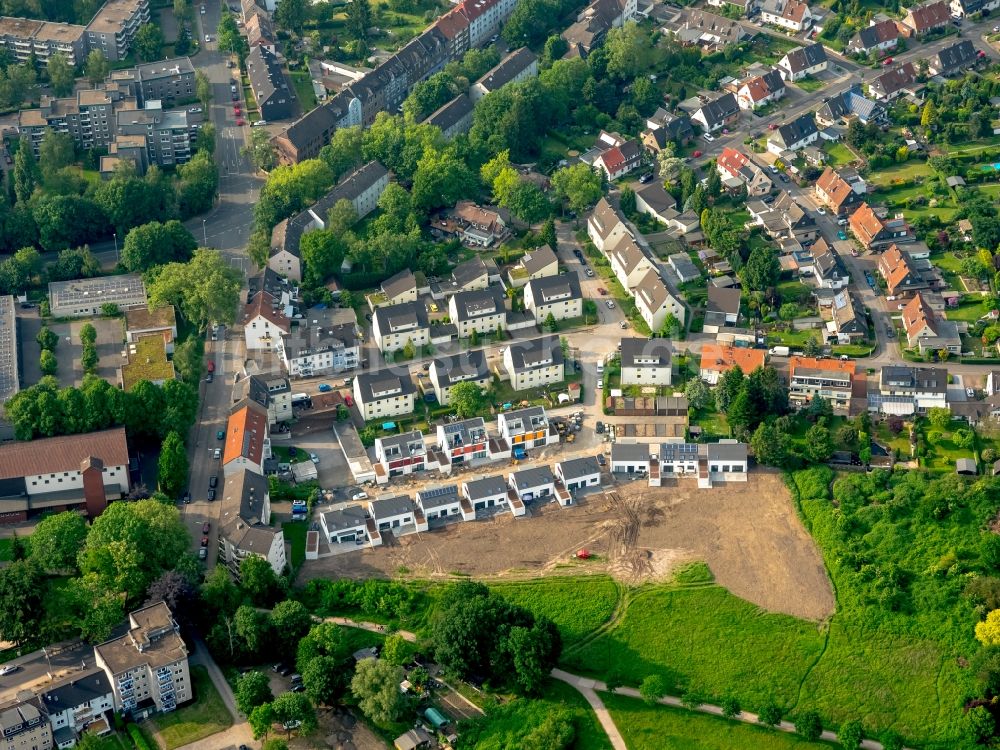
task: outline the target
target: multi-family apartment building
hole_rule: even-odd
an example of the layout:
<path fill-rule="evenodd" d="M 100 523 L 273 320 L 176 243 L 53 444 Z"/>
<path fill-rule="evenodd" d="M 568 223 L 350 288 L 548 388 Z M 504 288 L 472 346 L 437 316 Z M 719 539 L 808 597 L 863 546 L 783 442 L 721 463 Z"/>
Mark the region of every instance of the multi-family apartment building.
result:
<path fill-rule="evenodd" d="M 18 129 L 21 137 L 30 141 L 37 158 L 42 140 L 47 130 L 69 134 L 80 149 L 108 148 L 117 134 L 116 112 L 120 107 L 134 105 L 134 100 L 124 99 L 118 91 L 105 89 L 86 89 L 77 91 L 73 97 L 59 98 L 41 96 L 39 108 L 21 110 L 18 115 Z"/>
<path fill-rule="evenodd" d="M 357 367 L 360 361 L 361 344 L 355 324 L 347 323 L 325 327 L 319 326 L 300 326 L 290 335 L 279 338 L 278 352 L 290 377 L 307 377 L 328 372 L 340 372 Z"/>
<path fill-rule="evenodd" d="M 242 561 L 255 555 L 267 561 L 276 575 L 281 575 L 286 565 L 285 544 L 281 525 L 271 526 L 271 514 L 268 478 L 255 471 L 244 469 L 225 476 L 221 492 L 221 503 L 219 519 L 219 562 L 225 565 L 238 580 Z"/>
<path fill-rule="evenodd" d="M 81 65 L 86 57 L 87 44 L 85 27 L 73 24 L 59 23 L 12 17 L 0 17 L 0 46 L 9 52 L 18 63 L 29 62 L 33 58 L 43 63 L 49 59 L 52 54 L 63 54 L 71 65 Z"/>
<path fill-rule="evenodd" d="M 792 356 L 789 362 L 789 399 L 793 404 L 804 405 L 810 402 L 814 397 L 819 396 L 829 401 L 834 410 L 846 411 L 850 405 L 856 365 L 853 361 L 844 361 L 837 359 L 819 359 L 808 357 Z"/>
<path fill-rule="evenodd" d="M 194 697 L 188 666 L 188 651 L 171 612 L 166 604 L 161 601 L 129 613 L 129 630 L 124 635 L 114 638 L 95 647 L 96 664 L 104 671 L 113 689 L 116 710 L 137 720 L 159 712 L 168 712 Z"/>
<path fill-rule="evenodd" d="M 468 338 L 474 331 L 478 334 L 487 334 L 506 329 L 506 316 L 505 299 L 502 289 L 496 286 L 492 286 L 485 289 L 459 292 L 450 297 L 448 308 L 451 321 L 457 328 L 459 338 Z"/>
<path fill-rule="evenodd" d="M 412 302 L 376 308 L 372 317 L 372 337 L 376 345 L 383 354 L 404 349 L 408 344 L 416 347 L 426 345 L 430 340 L 430 329 L 426 309 L 423 304 Z"/>
<path fill-rule="evenodd" d="M 564 359 L 559 339 L 555 337 L 543 337 L 537 339 L 513 341 L 507 347 L 503 355 L 504 366 L 509 376 L 513 390 L 522 391 L 560 382 L 564 379 Z"/>
<path fill-rule="evenodd" d="M 267 410 L 269 427 L 281 422 L 292 420 L 293 410 L 291 402 L 291 387 L 287 377 L 272 374 L 260 375 L 254 374 L 242 378 L 236 381 L 233 388 L 232 403 L 236 404 L 246 399 L 255 403 Z"/>
<path fill-rule="evenodd" d="M 140 64 L 132 68 L 112 71 L 108 79 L 107 84 L 136 99 L 140 107 L 153 100 L 169 103 L 179 100 L 194 99 L 196 95 L 194 67 L 189 57 L 181 57 Z"/>
<path fill-rule="evenodd" d="M 172 166 L 187 163 L 193 154 L 193 144 L 197 131 L 193 126 L 188 112 L 184 110 L 165 110 L 155 101 L 146 102 L 145 109 L 119 110 L 116 114 L 117 132 L 118 136 L 145 136 L 147 154 L 149 162 L 161 166 Z"/>
<path fill-rule="evenodd" d="M 150 10 L 148 0 L 108 0 L 97 13 L 86 29 L 87 50 L 99 49 L 109 61 L 123 60 L 128 55 L 137 32 L 142 25 L 150 22 Z"/>
<path fill-rule="evenodd" d="M 670 385 L 672 381 L 672 347 L 669 339 L 622 338 L 621 343 L 621 385 L 659 386 Z"/>
<path fill-rule="evenodd" d="M 227 423 L 222 459 L 223 470 L 226 477 L 246 469 L 263 475 L 264 460 L 271 458 L 271 447 L 269 435 L 269 423 L 267 410 L 254 402 L 242 402 L 236 406 Z"/>
<path fill-rule="evenodd" d="M 114 725 L 111 716 L 115 708 L 114 693 L 105 671 L 99 668 L 92 668 L 83 673 L 78 673 L 38 692 L 38 697 L 47 713 L 52 732 L 53 745 L 57 748 L 70 748 L 75 746 L 85 732 L 100 735 L 111 733 Z M 38 745 L 40 750 L 45 745 Z"/>
<path fill-rule="evenodd" d="M 475 349 L 455 355 L 437 358 L 431 363 L 428 373 L 434 392 L 439 404 L 446 407 L 450 402 L 451 389 L 457 384 L 463 382 L 472 382 L 476 384 L 482 389 L 488 387 L 491 377 L 484 351 L 480 349 Z"/>
<path fill-rule="evenodd" d="M 869 390 L 868 399 L 868 410 L 891 415 L 907 416 L 915 414 L 925 414 L 930 408 L 947 408 L 947 396 L 948 374 L 947 369 L 897 365 L 888 365 L 881 368 L 879 375 L 878 388 Z"/>
<path fill-rule="evenodd" d="M 282 71 L 282 67 L 277 55 L 264 45 L 252 46 L 246 61 L 249 80 L 256 100 L 260 109 L 261 118 L 267 121 L 274 121 L 291 117 L 295 109 L 296 98 L 294 90 L 290 88 Z"/>
<path fill-rule="evenodd" d="M 531 280 L 527 283 L 524 293 L 524 308 L 531 312 L 538 324 L 544 323 L 550 314 L 556 321 L 580 317 L 583 312 L 583 299 L 577 274 L 563 274 L 555 276 L 548 276 Z"/>
<path fill-rule="evenodd" d="M 408 373 L 388 370 L 360 373 L 355 377 L 353 386 L 354 398 L 365 421 L 379 418 L 388 418 L 412 413 L 414 406 L 416 389 Z"/>
<path fill-rule="evenodd" d="M 49 716 L 33 693 L 29 693 L 0 704 L 0 746 L 5 750 L 51 750 L 53 746 L 53 734 Z"/>

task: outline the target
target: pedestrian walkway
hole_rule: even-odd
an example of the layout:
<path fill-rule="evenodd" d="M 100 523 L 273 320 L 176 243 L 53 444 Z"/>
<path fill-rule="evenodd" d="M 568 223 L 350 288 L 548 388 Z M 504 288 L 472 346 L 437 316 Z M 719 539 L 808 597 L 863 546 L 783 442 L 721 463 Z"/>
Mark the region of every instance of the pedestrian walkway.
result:
<path fill-rule="evenodd" d="M 377 623 L 361 621 L 355 621 L 345 617 L 326 617 L 322 621 L 332 623 L 347 627 L 357 628 L 388 635 L 390 634 L 387 627 Z M 412 643 L 417 641 L 417 637 L 414 633 L 403 630 L 393 630 L 391 635 L 398 635 L 407 641 Z"/>
<path fill-rule="evenodd" d="M 550 675 L 571 685 L 581 692 L 593 709 L 616 750 L 628 750 L 618 729 L 596 691 L 608 692 L 607 685 L 602 682 L 568 673 L 555 668 Z M 711 704 L 702 704 L 692 707 L 685 706 L 681 698 L 674 696 L 664 696 L 658 700 L 658 704 L 678 708 L 682 708 L 720 717 L 724 716 L 722 707 Z M 729 720 L 760 726 L 758 715 L 743 711 Z M 628 687 L 620 687 L 611 692 L 641 700 L 642 697 L 637 689 Z M 869 739 L 863 739 L 860 746 L 864 750 L 884 750 L 882 743 Z M 772 729 L 789 733 L 795 733 L 794 723 L 782 721 Z M 821 740 L 829 742 L 837 742 L 837 737 L 834 732 L 827 730 L 821 733 Z"/>

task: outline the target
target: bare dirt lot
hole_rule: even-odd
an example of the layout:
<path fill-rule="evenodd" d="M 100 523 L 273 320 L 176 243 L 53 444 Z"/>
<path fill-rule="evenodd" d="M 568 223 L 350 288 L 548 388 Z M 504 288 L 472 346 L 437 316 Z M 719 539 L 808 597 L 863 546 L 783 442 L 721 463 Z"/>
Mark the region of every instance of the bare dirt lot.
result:
<path fill-rule="evenodd" d="M 690 480 L 660 488 L 650 488 L 642 481 L 620 483 L 603 493 L 587 495 L 577 507 L 561 508 L 555 504 L 532 508 L 530 517 L 516 519 L 505 513 L 490 521 L 452 524 L 445 529 L 393 539 L 386 534 L 386 545 L 305 563 L 301 578 L 397 576 L 402 572 L 420 578 L 442 578 L 457 574 L 485 578 L 511 577 L 526 578 L 544 574 L 581 573 L 573 555 L 583 547 L 601 559 L 583 564 L 590 573 L 601 568 L 631 584 L 665 578 L 677 563 L 693 559 L 705 560 L 719 583 L 731 592 L 766 609 L 818 621 L 834 613 L 834 597 L 820 554 L 799 520 L 779 474 L 757 470 L 746 483 L 699 490 Z"/>

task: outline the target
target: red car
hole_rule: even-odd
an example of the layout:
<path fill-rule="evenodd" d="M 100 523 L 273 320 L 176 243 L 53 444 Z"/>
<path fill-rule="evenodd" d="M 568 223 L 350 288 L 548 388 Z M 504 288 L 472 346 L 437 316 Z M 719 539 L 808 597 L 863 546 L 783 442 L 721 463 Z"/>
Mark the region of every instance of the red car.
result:
<path fill-rule="evenodd" d="M 604 296 L 607 294 L 607 290 L 602 287 L 597 290 L 600 295 Z"/>
<path fill-rule="evenodd" d="M 887 57 L 882 61 L 882 65 L 884 66 L 888 66 L 892 64 L 893 62 L 893 58 L 891 57 Z"/>
<path fill-rule="evenodd" d="M 699 150 L 695 150 L 693 153 L 693 158 L 698 158 L 702 156 L 702 152 Z"/>
<path fill-rule="evenodd" d="M 774 123 L 770 123 L 768 126 L 768 129 L 773 131 L 778 129 L 778 125 Z"/>
<path fill-rule="evenodd" d="M 346 393 L 344 397 L 345 403 L 348 407 L 352 407 L 353 405 L 353 399 L 351 395 Z"/>
<path fill-rule="evenodd" d="M 244 126 L 245 124 L 244 120 L 241 118 L 236 120 L 236 125 L 239 126 Z"/>
<path fill-rule="evenodd" d="M 241 106 L 238 104 L 234 104 L 233 109 L 234 109 L 234 113 L 239 114 L 241 111 Z"/>
<path fill-rule="evenodd" d="M 209 540 L 207 536 L 203 536 L 201 540 L 201 547 L 207 547 L 209 543 Z"/>

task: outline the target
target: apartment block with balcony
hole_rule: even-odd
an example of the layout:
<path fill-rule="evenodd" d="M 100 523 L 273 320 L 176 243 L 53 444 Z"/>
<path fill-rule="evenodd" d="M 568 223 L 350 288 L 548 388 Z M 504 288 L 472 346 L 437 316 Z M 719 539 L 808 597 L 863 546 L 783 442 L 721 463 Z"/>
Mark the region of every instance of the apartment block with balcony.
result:
<path fill-rule="evenodd" d="M 848 411 L 852 394 L 856 364 L 852 361 L 792 356 L 789 362 L 789 399 L 791 403 L 803 406 L 809 403 L 814 397 L 819 396 L 829 401 L 834 410 L 842 413 Z"/>
<path fill-rule="evenodd" d="M 88 50 L 98 49 L 112 62 L 124 59 L 128 55 L 137 32 L 143 24 L 150 22 L 150 10 L 148 0 L 109 0 L 100 9 L 86 28 L 86 42 Z"/>
<path fill-rule="evenodd" d="M 161 601 L 129 613 L 129 629 L 124 635 L 114 638 L 95 647 L 96 664 L 104 671 L 113 689 L 116 710 L 135 720 L 145 718 L 159 712 L 168 712 L 194 697 L 189 672 L 187 647 L 180 635 L 178 626 L 166 604 Z"/>
<path fill-rule="evenodd" d="M 119 135 L 130 136 L 145 136 L 149 162 L 161 166 L 172 166 L 185 163 L 192 157 L 192 131 L 197 131 L 192 126 L 186 111 L 180 110 L 165 110 L 156 102 L 148 102 L 145 109 L 120 110 L 116 113 L 117 131 Z"/>

